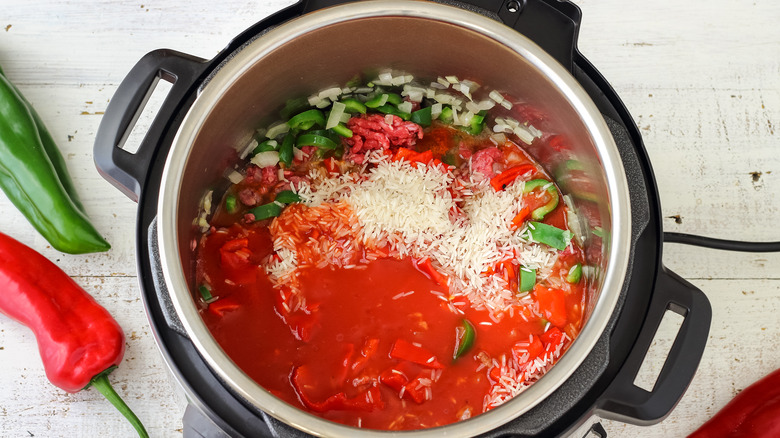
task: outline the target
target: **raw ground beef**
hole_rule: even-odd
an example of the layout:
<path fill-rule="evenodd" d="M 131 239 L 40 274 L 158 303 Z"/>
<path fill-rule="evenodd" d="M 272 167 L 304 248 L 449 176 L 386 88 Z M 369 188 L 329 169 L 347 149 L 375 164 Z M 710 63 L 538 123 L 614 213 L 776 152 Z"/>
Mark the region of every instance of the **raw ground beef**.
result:
<path fill-rule="evenodd" d="M 414 123 L 405 121 L 398 116 L 392 115 L 371 114 L 352 118 L 347 122 L 347 126 L 353 133 L 353 137 L 343 140 L 348 148 L 345 155 L 346 158 L 358 164 L 362 164 L 365 158 L 365 153 L 372 150 L 392 150 L 392 148 L 402 147 L 413 148 L 417 140 L 423 137 L 422 127 Z"/>

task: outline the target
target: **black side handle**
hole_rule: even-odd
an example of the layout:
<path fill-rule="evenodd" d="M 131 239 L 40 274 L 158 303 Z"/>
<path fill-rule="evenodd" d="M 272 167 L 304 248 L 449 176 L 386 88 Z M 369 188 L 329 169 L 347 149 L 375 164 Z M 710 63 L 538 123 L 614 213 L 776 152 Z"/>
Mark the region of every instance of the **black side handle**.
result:
<path fill-rule="evenodd" d="M 710 303 L 702 292 L 673 272 L 662 266 L 657 276 L 652 298 L 647 315 L 636 342 L 623 366 L 602 396 L 597 406 L 599 416 L 632 424 L 647 425 L 656 423 L 664 419 L 672 410 L 683 396 L 697 369 L 707 342 L 712 315 Z M 647 391 L 634 385 L 634 381 L 664 315 L 667 309 L 685 317 L 652 391 Z"/>
<path fill-rule="evenodd" d="M 573 62 L 582 15 L 581 10 L 574 4 L 566 0 L 437 0 L 436 2 L 460 6 L 470 5 L 488 12 L 488 16 L 497 17 L 504 24 L 519 32 L 533 41 L 565 67 L 568 71 L 573 72 Z M 304 13 L 331 6 L 351 2 L 356 0 L 301 0 L 298 4 Z"/>
<path fill-rule="evenodd" d="M 167 124 L 177 110 L 180 103 L 209 64 L 206 60 L 171 50 L 161 49 L 147 54 L 136 64 L 121 83 L 108 106 L 99 126 L 94 147 L 94 160 L 100 174 L 132 200 L 137 202 L 149 168 L 159 141 L 163 135 Z M 131 153 L 121 148 L 140 115 L 158 80 L 165 80 L 173 84 L 160 109 L 136 152 Z"/>
<path fill-rule="evenodd" d="M 581 10 L 574 4 L 565 0 L 458 0 L 496 14 L 504 24 L 512 28 L 533 41 L 565 67 L 568 71 L 573 72 L 573 60 L 576 50 L 579 28 L 582 17 Z"/>

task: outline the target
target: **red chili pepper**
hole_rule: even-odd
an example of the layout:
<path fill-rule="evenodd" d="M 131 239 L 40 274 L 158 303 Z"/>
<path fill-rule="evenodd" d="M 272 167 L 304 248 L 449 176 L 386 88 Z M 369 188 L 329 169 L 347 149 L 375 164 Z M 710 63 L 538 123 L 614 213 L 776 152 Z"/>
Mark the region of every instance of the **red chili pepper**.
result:
<path fill-rule="evenodd" d="M 528 217 L 530 213 L 530 209 L 527 206 L 522 208 L 518 214 L 512 219 L 512 230 L 515 230 L 521 227 Z"/>
<path fill-rule="evenodd" d="M 440 286 L 447 287 L 449 281 L 448 277 L 444 275 L 439 272 L 433 267 L 430 259 L 426 257 L 420 260 L 413 259 L 413 264 L 415 268 L 424 274 Z"/>
<path fill-rule="evenodd" d="M 390 368 L 381 373 L 379 377 L 379 381 L 384 384 L 398 392 L 407 384 L 409 380 L 405 373 L 397 366 L 396 367 Z"/>
<path fill-rule="evenodd" d="M 539 309 L 543 313 L 545 318 L 554 326 L 563 327 L 567 321 L 565 298 L 562 290 L 549 288 L 537 284 L 534 290 L 534 294 L 539 305 Z"/>
<path fill-rule="evenodd" d="M 340 173 L 340 167 L 337 161 L 332 157 L 330 157 L 324 160 L 324 164 L 326 169 L 329 173 Z"/>
<path fill-rule="evenodd" d="M 780 436 L 780 369 L 778 369 L 743 390 L 713 417 L 694 432 L 687 438 L 752 437 L 775 437 Z"/>
<path fill-rule="evenodd" d="M 524 164 L 509 168 L 492 178 L 490 184 L 496 192 L 504 190 L 506 186 L 512 183 L 518 176 L 534 172 L 537 170 L 535 166 L 530 164 Z"/>
<path fill-rule="evenodd" d="M 66 274 L 50 261 L 30 248 L 0 232 L 0 288 L 3 296 L 0 302 L 0 311 L 30 328 L 35 334 L 47 377 L 55 385 L 68 392 L 74 393 L 93 385 L 130 421 L 142 438 L 148 436 L 143 426 L 138 419 L 112 388 L 107 375 L 121 363 L 125 349 L 124 336 L 122 329 L 109 313 Z"/>
<path fill-rule="evenodd" d="M 294 368 L 290 379 L 292 386 L 303 405 L 312 411 L 320 413 L 327 412 L 333 410 L 346 410 L 371 412 L 371 411 L 384 408 L 384 404 L 381 398 L 381 393 L 378 387 L 373 386 L 354 397 L 348 398 L 344 392 L 337 393 L 320 402 L 316 402 L 310 399 L 303 390 L 303 385 L 301 380 L 305 378 L 304 374 L 309 371 L 302 366 Z"/>
<path fill-rule="evenodd" d="M 390 357 L 396 359 L 405 360 L 427 367 L 437 369 L 443 369 L 444 367 L 438 360 L 434 354 L 422 347 L 411 343 L 402 339 L 397 339 L 390 352 Z"/>

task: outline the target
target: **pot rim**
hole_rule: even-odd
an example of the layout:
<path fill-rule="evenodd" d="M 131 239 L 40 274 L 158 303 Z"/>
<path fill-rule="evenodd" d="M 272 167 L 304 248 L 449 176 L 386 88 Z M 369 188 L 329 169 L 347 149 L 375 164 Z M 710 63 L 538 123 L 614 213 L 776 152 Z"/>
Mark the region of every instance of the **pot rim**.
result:
<path fill-rule="evenodd" d="M 243 48 L 219 68 L 199 91 L 199 95 L 186 115 L 174 139 L 164 167 L 158 205 L 158 241 L 163 275 L 175 309 L 190 339 L 209 366 L 234 394 L 275 418 L 312 435 L 325 436 L 387 436 L 393 434 L 408 436 L 425 436 L 433 432 L 457 436 L 475 436 L 503 425 L 531 409 L 555 391 L 581 364 L 600 338 L 617 303 L 626 275 L 630 248 L 631 220 L 628 184 L 617 147 L 602 116 L 583 88 L 557 61 L 520 33 L 491 19 L 469 11 L 436 3 L 411 0 L 376 0 L 331 7 L 306 14 L 272 29 Z M 608 185 L 611 210 L 612 231 L 607 264 L 599 298 L 582 330 L 568 350 L 546 374 L 522 393 L 494 410 L 467 420 L 432 429 L 398 432 L 360 429 L 332 422 L 308 413 L 277 398 L 244 373 L 223 351 L 204 324 L 192 299 L 178 252 L 178 232 L 175 220 L 181 184 L 190 148 L 212 107 L 236 80 L 257 61 L 295 38 L 316 29 L 342 22 L 382 16 L 399 16 L 439 21 L 459 26 L 492 39 L 524 57 L 556 86 L 580 116 L 598 149 Z"/>

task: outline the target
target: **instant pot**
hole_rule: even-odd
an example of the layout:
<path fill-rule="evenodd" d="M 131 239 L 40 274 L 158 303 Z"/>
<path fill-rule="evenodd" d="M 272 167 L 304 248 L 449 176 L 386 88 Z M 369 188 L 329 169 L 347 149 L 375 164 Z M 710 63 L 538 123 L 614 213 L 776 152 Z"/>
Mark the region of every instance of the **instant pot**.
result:
<path fill-rule="evenodd" d="M 591 237 L 584 243 L 593 267 L 586 323 L 572 346 L 552 369 L 524 392 L 502 406 L 468 420 L 439 428 L 395 433 L 412 436 L 561 436 L 583 428 L 594 415 L 636 424 L 652 424 L 665 418 L 679 401 L 695 373 L 707 340 L 711 317 L 710 305 L 702 292 L 663 266 L 661 212 L 654 176 L 637 127 L 610 85 L 576 48 L 581 11 L 569 2 L 554 0 L 475 0 L 464 2 L 303 0 L 261 21 L 239 35 L 213 59 L 206 60 L 170 50 L 155 50 L 141 59 L 122 82 L 107 109 L 98 131 L 93 155 L 100 174 L 138 204 L 137 237 L 138 272 L 143 300 L 156 341 L 167 365 L 189 401 L 183 420 L 185 436 L 385 436 L 393 432 L 363 430 L 332 423 L 285 404 L 251 380 L 225 355 L 203 324 L 194 302 L 194 257 L 191 245 L 199 231 L 193 224 L 205 191 L 226 189 L 225 171 L 238 163 L 236 148 L 248 145 L 256 127 L 273 119 L 288 98 L 304 96 L 373 69 L 392 68 L 427 77 L 449 74 L 468 77 L 522 99 L 549 116 L 549 125 L 574 141 L 567 150 L 554 153 L 535 143 L 526 149 L 555 176 L 565 193 L 573 193 L 575 209 L 588 209 L 591 223 L 584 226 L 587 232 L 597 223 L 599 238 Z M 633 383 L 665 313 L 677 313 L 684 319 L 652 390 L 640 388 Z M 173 83 L 136 153 L 127 152 L 122 146 L 159 79 Z M 577 162 L 578 178 L 570 178 L 563 163 Z M 575 196 L 582 185 L 589 187 L 587 196 Z M 603 429 L 590 429 L 603 437 Z"/>

